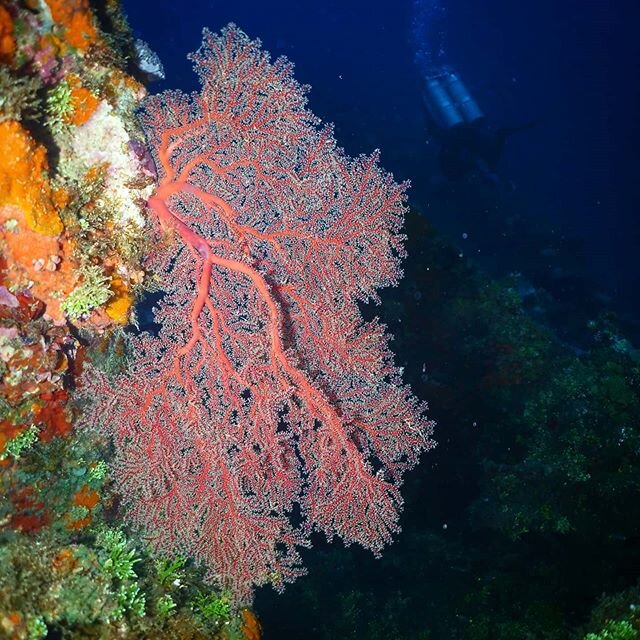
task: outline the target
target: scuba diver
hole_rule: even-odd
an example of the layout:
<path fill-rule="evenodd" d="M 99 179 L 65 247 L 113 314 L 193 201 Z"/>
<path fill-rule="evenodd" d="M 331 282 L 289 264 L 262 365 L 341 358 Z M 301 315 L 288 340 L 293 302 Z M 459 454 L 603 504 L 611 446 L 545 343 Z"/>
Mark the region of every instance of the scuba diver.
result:
<path fill-rule="evenodd" d="M 458 74 L 448 67 L 432 70 L 425 78 L 423 97 L 431 128 L 440 145 L 438 160 L 441 174 L 448 181 L 459 180 L 469 175 L 476 174 L 494 184 L 502 184 L 496 171 L 506 140 L 514 134 L 534 127 L 538 124 L 534 122 L 511 128 L 496 128 L 489 123 L 480 108 L 463 83 Z"/>

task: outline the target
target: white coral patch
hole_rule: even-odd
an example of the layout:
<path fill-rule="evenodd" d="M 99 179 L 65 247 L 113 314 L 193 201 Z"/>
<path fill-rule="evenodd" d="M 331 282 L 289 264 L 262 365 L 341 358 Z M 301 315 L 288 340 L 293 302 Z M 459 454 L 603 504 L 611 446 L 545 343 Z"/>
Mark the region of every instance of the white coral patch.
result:
<path fill-rule="evenodd" d="M 129 149 L 130 137 L 126 130 L 122 121 L 107 102 L 102 101 L 89 120 L 83 125 L 74 130 L 68 150 L 69 157 L 66 158 L 67 170 L 73 178 L 80 179 L 91 166 L 107 164 L 108 168 L 104 197 L 113 208 L 114 221 L 118 224 L 132 223 L 140 227 L 144 226 L 144 218 L 141 204 L 150 196 L 153 189 L 152 185 L 143 189 L 134 189 L 128 186 L 143 173 L 143 168 L 139 160 Z"/>

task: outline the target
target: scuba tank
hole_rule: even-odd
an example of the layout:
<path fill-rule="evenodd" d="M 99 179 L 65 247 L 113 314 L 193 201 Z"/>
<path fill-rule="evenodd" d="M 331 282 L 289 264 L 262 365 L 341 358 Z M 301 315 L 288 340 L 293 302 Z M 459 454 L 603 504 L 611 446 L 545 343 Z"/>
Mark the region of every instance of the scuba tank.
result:
<path fill-rule="evenodd" d="M 463 123 L 472 123 L 484 117 L 484 115 L 458 75 L 447 67 L 436 71 L 425 78 L 424 101 L 430 116 L 439 129 L 446 130 Z"/>
<path fill-rule="evenodd" d="M 432 76 L 427 78 L 424 90 L 424 101 L 430 116 L 439 129 L 449 129 L 465 121 L 462 115 L 452 100 L 446 89 L 441 76 Z"/>
<path fill-rule="evenodd" d="M 449 71 L 444 77 L 444 82 L 450 95 L 467 123 L 471 123 L 484 117 L 484 115 L 476 102 L 470 94 L 460 78 L 455 72 Z"/>

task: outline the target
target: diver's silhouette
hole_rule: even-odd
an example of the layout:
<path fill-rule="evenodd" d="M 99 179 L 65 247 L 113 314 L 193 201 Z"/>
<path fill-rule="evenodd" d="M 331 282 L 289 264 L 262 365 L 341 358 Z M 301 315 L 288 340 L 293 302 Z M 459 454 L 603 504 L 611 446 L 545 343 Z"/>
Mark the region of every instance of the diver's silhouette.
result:
<path fill-rule="evenodd" d="M 470 174 L 477 174 L 493 183 L 501 183 L 495 172 L 507 139 L 514 134 L 537 126 L 534 122 L 511 128 L 496 128 L 489 124 L 485 116 L 457 74 L 448 68 L 435 70 L 425 78 L 424 101 L 433 133 L 440 145 L 438 157 L 440 171 L 443 177 L 449 181 L 461 179 Z"/>

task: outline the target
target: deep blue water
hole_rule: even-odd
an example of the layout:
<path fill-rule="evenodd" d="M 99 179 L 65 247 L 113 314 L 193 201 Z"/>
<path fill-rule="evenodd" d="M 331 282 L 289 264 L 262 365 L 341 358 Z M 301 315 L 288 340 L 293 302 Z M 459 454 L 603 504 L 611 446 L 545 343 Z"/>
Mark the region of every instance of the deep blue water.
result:
<path fill-rule="evenodd" d="M 636 36 L 640 4 L 632 0 L 539 1 L 516 3 L 506 0 L 433 0 L 386 2 L 327 0 L 313 3 L 290 0 L 232 3 L 198 0 L 182 3 L 166 0 L 128 1 L 123 4 L 135 31 L 152 45 L 164 62 L 168 78 L 154 87 L 196 89 L 196 80 L 185 54 L 199 47 L 201 28 L 216 30 L 232 20 L 275 55 L 286 54 L 295 64 L 298 81 L 312 85 L 310 105 L 319 116 L 335 123 L 338 140 L 351 155 L 381 147 L 383 164 L 398 177 L 413 180 L 412 200 L 454 239 L 473 229 L 468 246 L 482 254 L 497 253 L 493 237 L 501 232 L 499 220 L 482 224 L 482 212 L 460 205 L 454 216 L 431 205 L 430 178 L 434 170 L 435 144 L 429 143 L 420 91 L 420 77 L 414 60 L 417 43 L 440 55 L 439 60 L 455 66 L 490 120 L 500 127 L 539 119 L 538 129 L 508 141 L 499 173 L 516 186 L 525 228 L 542 228 L 579 239 L 588 272 L 618 308 L 639 312 L 636 296 L 640 270 L 636 255 L 640 234 L 637 214 L 640 209 L 640 121 L 640 41 Z M 506 271 L 522 268 L 494 254 L 491 259 Z M 425 14 L 424 37 L 411 26 Z"/>

